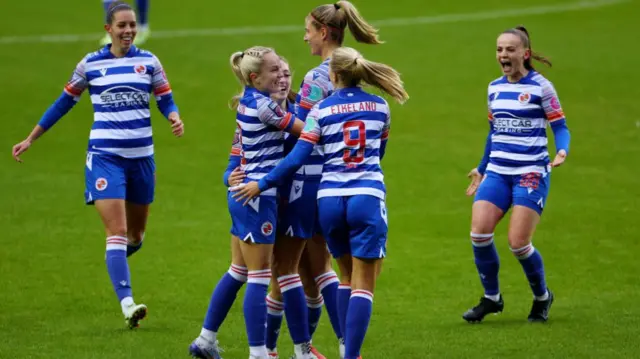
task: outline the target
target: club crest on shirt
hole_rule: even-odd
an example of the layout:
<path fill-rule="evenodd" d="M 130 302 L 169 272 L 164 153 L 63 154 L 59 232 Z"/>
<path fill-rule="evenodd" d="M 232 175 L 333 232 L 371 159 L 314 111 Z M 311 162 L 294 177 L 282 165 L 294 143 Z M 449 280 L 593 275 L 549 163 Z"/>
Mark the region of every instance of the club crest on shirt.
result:
<path fill-rule="evenodd" d="M 261 231 L 263 235 L 268 236 L 272 234 L 273 232 L 273 226 L 271 222 L 267 221 L 263 223 L 261 227 Z"/>
<path fill-rule="evenodd" d="M 96 180 L 95 185 L 96 190 L 100 191 L 104 191 L 107 187 L 108 186 L 108 182 L 105 178 L 101 177 Z"/>
<path fill-rule="evenodd" d="M 518 97 L 518 101 L 522 104 L 528 104 L 531 99 L 531 95 L 527 92 L 523 92 L 525 93 L 521 93 Z"/>
<path fill-rule="evenodd" d="M 146 74 L 147 69 L 145 65 L 136 65 L 135 67 L 134 65 L 134 70 L 138 75 L 142 76 Z"/>

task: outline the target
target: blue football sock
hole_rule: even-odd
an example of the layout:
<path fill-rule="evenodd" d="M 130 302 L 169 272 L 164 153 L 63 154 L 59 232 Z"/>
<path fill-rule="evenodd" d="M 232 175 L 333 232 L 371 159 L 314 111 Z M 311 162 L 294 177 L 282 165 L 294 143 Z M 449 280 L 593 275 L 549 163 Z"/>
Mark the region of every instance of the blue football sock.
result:
<path fill-rule="evenodd" d="M 340 327 L 343 338 L 346 338 L 347 330 L 346 321 L 348 309 L 350 302 L 351 292 L 351 288 L 349 284 L 340 284 L 338 288 L 337 298 L 338 306 L 338 312 Z"/>
<path fill-rule="evenodd" d="M 148 25 L 149 0 L 138 0 L 136 1 L 137 5 L 137 11 L 139 18 L 140 25 L 144 26 Z"/>
<path fill-rule="evenodd" d="M 500 263 L 498 255 L 493 238 L 493 234 L 479 234 L 471 233 L 475 262 L 480 279 L 485 291 L 485 296 L 495 296 L 500 293 L 498 276 Z"/>
<path fill-rule="evenodd" d="M 544 299 L 548 296 L 544 270 L 542 257 L 538 251 L 530 244 L 529 244 L 521 248 L 515 249 L 511 249 L 514 254 L 519 260 L 528 280 L 534 296 L 538 299 Z"/>
<path fill-rule="evenodd" d="M 292 274 L 278 277 L 278 284 L 281 290 L 283 298 L 285 314 L 290 334 L 294 344 L 302 344 L 310 341 L 308 314 L 305 295 L 299 274 Z"/>
<path fill-rule="evenodd" d="M 277 343 L 283 319 L 284 311 L 284 303 L 276 300 L 270 296 L 266 296 L 267 310 L 266 343 L 267 348 L 272 351 L 277 348 Z"/>
<path fill-rule="evenodd" d="M 321 316 L 324 303 L 323 296 L 318 296 L 320 297 L 314 298 L 306 297 L 307 303 L 308 312 L 309 330 L 309 334 L 311 338 L 312 338 L 318 326 Z"/>
<path fill-rule="evenodd" d="M 351 295 L 347 317 L 347 324 L 348 330 L 345 337 L 345 359 L 358 359 L 360 355 L 360 351 L 368 328 L 372 312 L 373 293 L 365 290 L 353 290 Z"/>
<path fill-rule="evenodd" d="M 340 311 L 338 301 L 339 283 L 339 279 L 334 271 L 330 271 L 315 278 L 316 283 L 324 299 L 325 307 L 335 334 L 338 339 L 343 338 L 343 332 L 340 326 Z M 350 293 L 350 288 L 348 288 L 348 292 L 344 301 L 348 304 Z M 345 319 L 346 317 L 346 307 L 345 309 Z"/>
<path fill-rule="evenodd" d="M 107 237 L 106 254 L 106 263 L 108 272 L 114 289 L 120 302 L 123 298 L 132 297 L 132 291 L 130 283 L 130 274 L 126 256 L 127 242 L 127 238 L 120 236 L 112 236 Z"/>
<path fill-rule="evenodd" d="M 247 268 L 232 264 L 228 271 L 220 280 L 216 286 L 212 295 L 208 309 L 202 327 L 213 332 L 217 332 L 225 319 L 235 300 L 238 292 L 243 285 L 247 280 Z"/>
<path fill-rule="evenodd" d="M 266 333 L 266 326 L 267 308 L 265 299 L 270 281 L 271 277 L 271 269 L 264 269 L 266 270 L 248 271 L 248 280 L 244 300 L 243 310 L 248 340 L 250 347 L 255 348 L 265 347 Z"/>

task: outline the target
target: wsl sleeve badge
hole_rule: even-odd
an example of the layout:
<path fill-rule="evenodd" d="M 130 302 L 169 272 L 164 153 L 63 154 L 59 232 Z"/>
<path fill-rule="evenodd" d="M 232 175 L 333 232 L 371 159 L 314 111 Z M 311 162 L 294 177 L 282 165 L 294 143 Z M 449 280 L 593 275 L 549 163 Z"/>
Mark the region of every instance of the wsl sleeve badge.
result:
<path fill-rule="evenodd" d="M 272 110 L 278 117 L 284 117 L 285 115 L 284 111 L 281 108 L 276 102 L 272 101 L 271 101 L 268 106 L 268 108 Z"/>

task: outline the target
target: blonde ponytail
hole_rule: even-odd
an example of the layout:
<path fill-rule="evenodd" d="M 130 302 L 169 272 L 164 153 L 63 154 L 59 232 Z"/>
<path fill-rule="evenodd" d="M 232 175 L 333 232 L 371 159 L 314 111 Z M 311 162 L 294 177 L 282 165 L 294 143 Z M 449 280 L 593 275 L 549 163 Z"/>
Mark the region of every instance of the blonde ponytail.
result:
<path fill-rule="evenodd" d="M 326 28 L 331 39 L 339 45 L 342 45 L 344 38 L 344 32 L 347 26 L 357 42 L 369 44 L 382 44 L 378 37 L 378 30 L 368 23 L 360 14 L 354 5 L 350 1 L 343 0 L 332 4 L 321 5 L 315 8 L 309 15 L 310 20 L 316 29 Z"/>
<path fill-rule="evenodd" d="M 342 0 L 335 3 L 339 7 L 338 11 L 344 11 L 346 18 L 346 22 L 351 33 L 358 42 L 368 44 L 382 44 L 383 42 L 378 39 L 378 30 L 368 23 L 360 14 L 356 7 L 349 1 Z"/>
<path fill-rule="evenodd" d="M 231 55 L 230 60 L 230 64 L 233 72 L 236 76 L 242 86 L 253 86 L 252 81 L 250 77 L 251 73 L 259 73 L 263 64 L 265 55 L 271 52 L 275 52 L 272 48 L 260 46 L 254 46 L 242 52 L 236 52 Z M 242 96 L 243 91 L 238 95 L 236 95 L 230 100 L 229 105 L 232 109 L 236 108 Z"/>
<path fill-rule="evenodd" d="M 337 77 L 339 83 L 345 86 L 352 87 L 357 86 L 363 81 L 368 84 L 378 88 L 389 95 L 397 101 L 402 104 L 408 100 L 409 96 L 405 90 L 399 73 L 394 69 L 388 65 L 367 60 L 356 50 L 348 47 L 342 47 L 334 50 L 330 63 L 330 69 Z"/>

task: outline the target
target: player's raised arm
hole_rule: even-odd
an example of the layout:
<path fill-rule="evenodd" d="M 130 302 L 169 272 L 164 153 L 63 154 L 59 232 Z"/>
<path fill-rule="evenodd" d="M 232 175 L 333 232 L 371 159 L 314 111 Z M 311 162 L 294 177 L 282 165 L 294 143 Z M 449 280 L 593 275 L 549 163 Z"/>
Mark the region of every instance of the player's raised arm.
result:
<path fill-rule="evenodd" d="M 29 149 L 32 143 L 41 136 L 71 110 L 79 100 L 81 95 L 88 86 L 88 83 L 85 74 L 85 70 L 86 58 L 78 63 L 70 79 L 65 86 L 61 95 L 45 112 L 38 123 L 33 129 L 26 139 L 15 145 L 12 150 L 12 155 L 17 162 L 22 162 L 20 155 Z"/>

